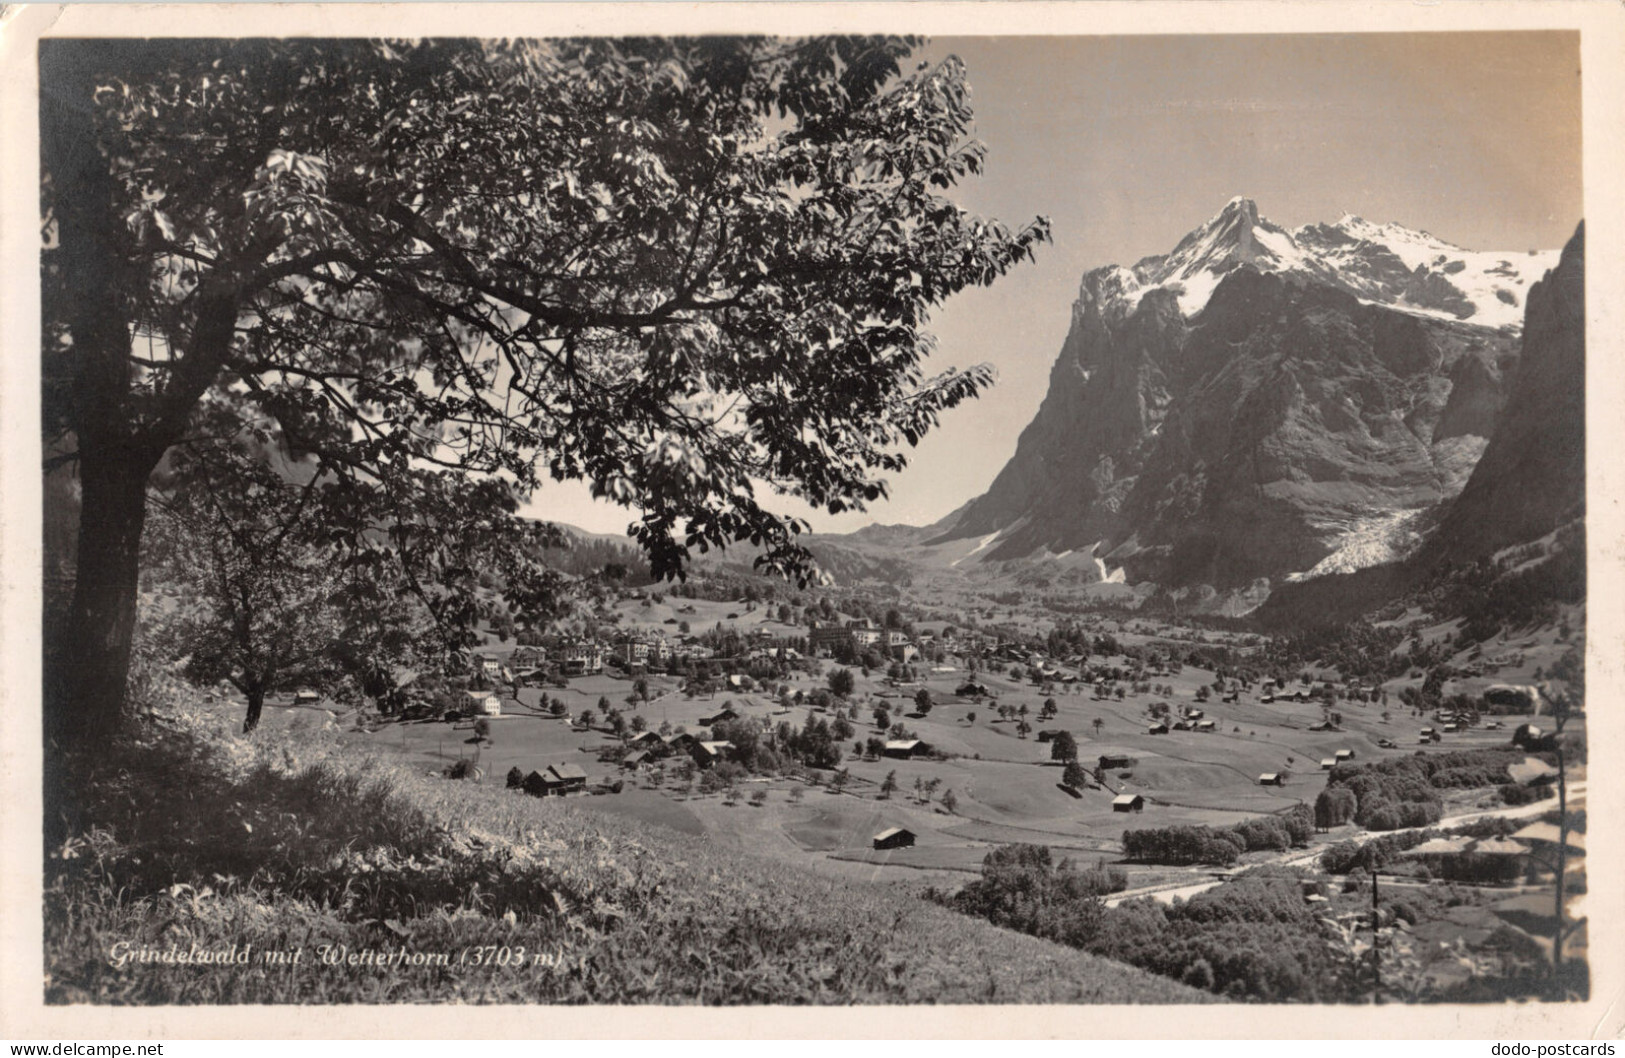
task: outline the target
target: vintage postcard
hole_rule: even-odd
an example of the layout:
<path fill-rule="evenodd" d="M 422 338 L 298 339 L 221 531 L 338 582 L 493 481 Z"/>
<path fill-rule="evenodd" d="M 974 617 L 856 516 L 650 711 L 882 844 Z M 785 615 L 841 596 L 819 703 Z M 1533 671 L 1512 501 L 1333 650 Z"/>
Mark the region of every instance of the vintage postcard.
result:
<path fill-rule="evenodd" d="M 4 1010 L 18 1036 L 1052 1036 L 1613 1038 L 1621 1032 L 1617 831 L 1610 823 L 1621 664 L 1617 476 L 1624 10 L 1582 4 L 98 5 L 4 9 L 5 328 Z M 890 1016 L 918 1003 L 947 1009 L 926 1027 Z"/>

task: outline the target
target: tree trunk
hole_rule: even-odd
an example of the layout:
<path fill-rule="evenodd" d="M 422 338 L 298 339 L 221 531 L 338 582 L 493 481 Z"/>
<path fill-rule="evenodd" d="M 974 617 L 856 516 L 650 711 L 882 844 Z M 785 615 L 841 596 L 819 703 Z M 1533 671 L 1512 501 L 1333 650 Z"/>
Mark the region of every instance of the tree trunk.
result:
<path fill-rule="evenodd" d="M 245 695 L 247 699 L 247 708 L 243 728 L 243 734 L 250 734 L 256 729 L 260 721 L 266 694 L 265 685 L 259 682 L 250 682 L 245 689 Z"/>
<path fill-rule="evenodd" d="M 70 429 L 76 440 L 81 491 L 80 531 L 73 598 L 61 625 L 52 629 L 46 657 L 45 730 L 49 745 L 61 750 L 96 749 L 116 730 L 121 719 L 135 622 L 141 539 L 148 478 L 168 447 L 182 436 L 190 412 L 218 370 L 236 319 L 236 293 L 230 286 L 199 293 L 200 306 L 186 354 L 145 423 L 131 406 L 131 297 L 148 283 L 118 208 L 118 188 L 98 141 L 91 104 L 95 75 L 42 47 L 41 152 L 51 191 L 49 202 L 59 244 L 54 253 L 60 311 L 70 340 L 66 350 L 50 350 L 44 362 L 56 385 L 47 389 L 59 418 L 48 425 Z"/>
<path fill-rule="evenodd" d="M 140 451 L 107 452 L 82 444 L 80 463 L 82 503 L 76 583 L 65 627 L 65 639 L 53 660 L 55 673 L 48 673 L 48 686 L 58 693 L 47 696 L 47 731 L 64 748 L 83 748 L 103 743 L 119 727 L 131 654 L 138 589 L 140 539 L 144 523 L 146 487 L 153 461 Z"/>

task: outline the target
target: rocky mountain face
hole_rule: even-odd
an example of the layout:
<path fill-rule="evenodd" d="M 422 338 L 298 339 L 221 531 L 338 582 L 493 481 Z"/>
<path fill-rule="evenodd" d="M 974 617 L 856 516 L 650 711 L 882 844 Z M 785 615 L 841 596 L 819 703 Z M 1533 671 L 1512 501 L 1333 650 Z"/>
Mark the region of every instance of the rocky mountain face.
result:
<path fill-rule="evenodd" d="M 1530 291 L 1520 361 L 1491 440 L 1461 493 L 1445 514 L 1424 550 L 1424 557 L 1467 560 L 1541 536 L 1569 521 L 1583 517 L 1585 510 L 1585 299 L 1584 235 L 1583 224 L 1562 252 L 1560 264 Z"/>
<path fill-rule="evenodd" d="M 1444 505 L 1462 491 L 1503 419 L 1534 397 L 1516 396 L 1529 372 L 1519 367 L 1520 329 L 1526 301 L 1534 333 L 1558 330 L 1569 303 L 1537 280 L 1558 260 L 1555 252 L 1482 253 L 1463 250 L 1424 233 L 1350 217 L 1289 231 L 1260 218 L 1253 202 L 1237 198 L 1168 254 L 1084 275 L 1045 401 L 992 488 L 944 523 L 932 544 L 976 538 L 978 563 L 1087 555 L 1102 578 L 1237 591 L 1390 561 L 1413 551 Z M 1548 403 L 1568 390 L 1554 382 Z"/>

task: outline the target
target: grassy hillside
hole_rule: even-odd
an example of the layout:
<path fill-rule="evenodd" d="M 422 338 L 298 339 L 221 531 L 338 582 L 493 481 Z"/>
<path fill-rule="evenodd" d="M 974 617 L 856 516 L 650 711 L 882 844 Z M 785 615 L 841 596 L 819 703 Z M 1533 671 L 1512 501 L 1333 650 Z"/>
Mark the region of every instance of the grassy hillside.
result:
<path fill-rule="evenodd" d="M 51 1003 L 516 1002 L 668 1003 L 1193 1002 L 1212 998 L 1138 970 L 990 926 L 901 893 L 803 875 L 677 832 L 504 791 L 412 774 L 344 744 L 316 725 L 245 741 L 233 735 L 234 714 L 170 686 L 163 713 L 96 764 L 73 766 L 66 840 L 46 848 L 46 999 Z M 116 962 L 120 955 L 227 951 L 241 963 Z M 372 953 L 371 964 L 326 964 L 322 952 Z"/>

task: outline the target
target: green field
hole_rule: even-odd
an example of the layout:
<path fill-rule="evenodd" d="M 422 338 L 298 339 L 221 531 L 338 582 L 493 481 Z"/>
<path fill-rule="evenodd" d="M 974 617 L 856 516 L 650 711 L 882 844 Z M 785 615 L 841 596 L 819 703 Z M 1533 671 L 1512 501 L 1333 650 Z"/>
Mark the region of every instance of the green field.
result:
<path fill-rule="evenodd" d="M 892 687 L 877 673 L 855 672 L 856 741 L 879 734 L 870 715 L 880 705 L 948 759 L 864 760 L 845 745 L 848 784 L 840 794 L 787 777 L 744 784 L 737 803 L 665 782 L 656 787 L 648 771 L 629 773 L 597 756 L 616 741 L 602 726 L 589 731 L 537 711 L 542 694 L 563 700 L 571 717 L 589 708 L 602 718 L 601 698 L 655 730 L 665 724 L 703 734 L 699 721 L 727 704 L 746 716 L 801 727 L 809 708 L 784 708 L 767 693 L 723 692 L 696 698 L 683 694 L 672 677 L 650 676 L 652 701 L 630 707 L 631 678 L 609 674 L 571 679 L 566 688 L 523 689 L 492 724 L 492 742 L 478 751 L 486 785 L 499 785 L 512 766 L 526 772 L 555 763 L 579 763 L 593 784 L 623 779 L 623 793 L 579 798 L 578 808 L 656 824 L 836 877 L 851 877 L 852 864 L 863 863 L 880 881 L 916 882 L 923 872 L 972 870 L 993 845 L 1016 840 L 1049 845 L 1062 855 L 1115 853 L 1125 828 L 1193 824 L 1220 826 L 1313 801 L 1326 782 L 1319 761 L 1350 749 L 1361 759 L 1503 745 L 1521 717 L 1502 718 L 1503 730 L 1473 729 L 1421 747 L 1417 733 L 1432 721 L 1411 716 L 1396 700 L 1404 679 L 1391 682 L 1390 720 L 1376 704 L 1341 701 L 1342 732 L 1311 732 L 1323 713 L 1316 703 L 1264 702 L 1257 687 L 1234 702 L 1198 701 L 1197 693 L 1215 674 L 1193 666 L 1155 679 L 1173 694 L 1098 698 L 1083 684 L 1055 688 L 1058 716 L 1040 723 L 1041 690 L 993 666 L 975 673 L 993 697 L 978 701 L 955 697 L 968 674 L 957 666 L 935 672 L 924 666 L 919 683 Z M 393 723 L 345 737 L 427 775 L 475 753 L 470 722 Z M 623 627 L 676 632 L 666 621 L 687 620 L 692 627 L 767 628 L 778 636 L 804 634 L 801 627 L 778 625 L 772 607 L 671 597 L 657 603 L 625 599 L 618 608 Z M 1133 767 L 1108 771 L 1106 783 L 1073 796 L 1058 786 L 1061 770 L 1037 730 L 1070 730 L 1078 742 L 1081 761 L 1091 768 L 1102 753 L 1136 757 Z M 1148 734 L 1148 709 L 1153 702 L 1202 708 L 1217 730 Z M 918 848 L 893 855 L 870 856 L 869 838 L 887 826 L 904 826 L 918 834 Z M 1125 622 L 1120 640 L 1171 643 L 1174 629 Z M 1034 734 L 1021 738 L 1015 722 L 998 718 L 998 704 L 1027 707 Z M 1118 793 L 1141 794 L 1147 805 L 1138 815 L 1113 812 L 1111 802 Z M 787 682 L 793 691 L 822 688 L 823 676 L 799 673 Z M 912 698 L 923 686 L 936 704 L 926 715 L 917 713 Z M 915 781 L 937 781 L 936 796 L 925 801 L 915 797 Z M 1259 785 L 1265 772 L 1286 773 L 1283 786 Z M 880 784 L 894 772 L 898 791 L 883 799 Z M 950 814 L 941 801 L 950 789 L 958 803 Z M 1545 656 L 1527 644 L 1513 643 L 1530 658 Z M 758 789 L 767 792 L 764 802 L 748 801 Z"/>

